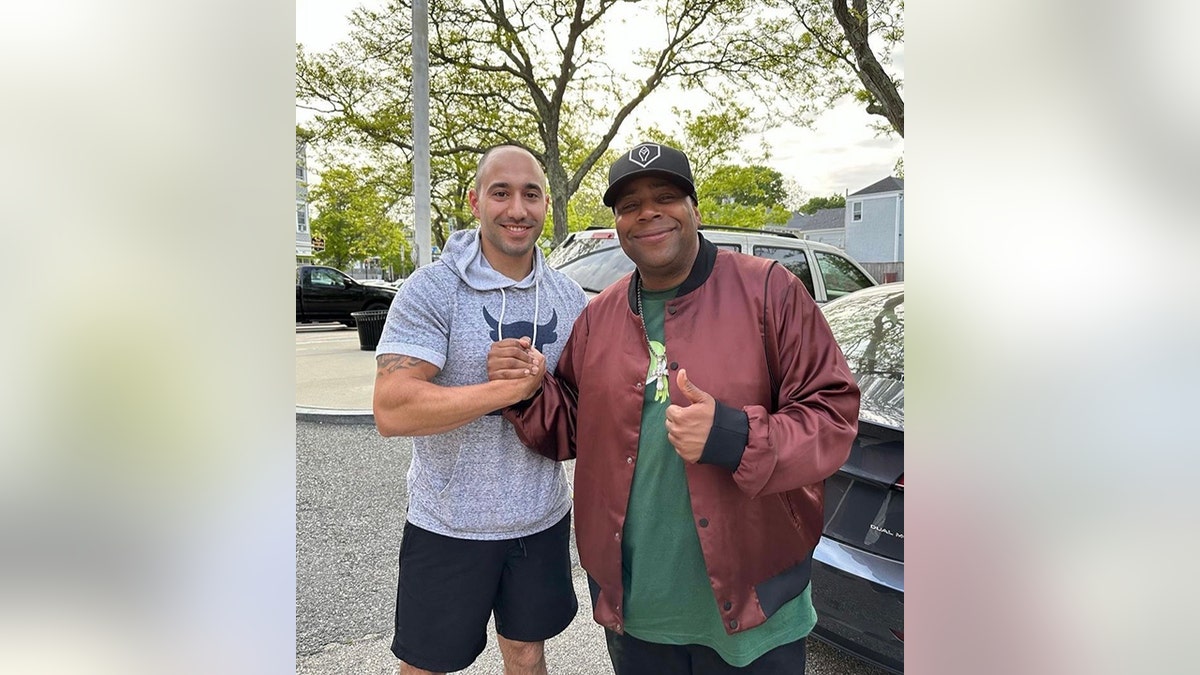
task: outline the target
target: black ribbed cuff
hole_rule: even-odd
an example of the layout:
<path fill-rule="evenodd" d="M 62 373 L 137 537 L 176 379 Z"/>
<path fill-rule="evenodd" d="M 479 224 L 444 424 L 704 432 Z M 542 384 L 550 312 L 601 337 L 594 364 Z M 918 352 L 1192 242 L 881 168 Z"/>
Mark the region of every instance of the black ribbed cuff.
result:
<path fill-rule="evenodd" d="M 716 408 L 712 427 L 698 463 L 719 465 L 733 472 L 738 469 L 747 444 L 749 428 L 748 415 L 742 410 L 729 407 L 715 400 Z"/>

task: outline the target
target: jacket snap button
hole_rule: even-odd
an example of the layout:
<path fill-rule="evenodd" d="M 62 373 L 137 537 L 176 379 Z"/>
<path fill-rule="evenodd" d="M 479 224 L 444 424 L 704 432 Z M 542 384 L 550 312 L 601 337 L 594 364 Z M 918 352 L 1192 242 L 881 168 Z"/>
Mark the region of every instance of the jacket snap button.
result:
<path fill-rule="evenodd" d="M 732 607 L 732 606 L 731 602 L 726 601 L 723 606 L 724 610 L 729 611 Z"/>
<path fill-rule="evenodd" d="M 627 457 L 627 464 L 632 464 L 633 462 L 633 458 L 631 457 Z"/>
<path fill-rule="evenodd" d="M 668 313 L 672 315 L 674 315 L 677 311 L 675 306 L 673 305 L 672 305 L 668 307 Z"/>
<path fill-rule="evenodd" d="M 635 385 L 635 389 L 640 390 L 642 389 L 643 385 L 643 383 L 641 382 L 637 382 Z"/>
<path fill-rule="evenodd" d="M 614 535 L 614 539 L 617 540 L 621 539 L 620 538 L 620 532 L 616 532 Z"/>
<path fill-rule="evenodd" d="M 737 620 L 736 619 L 730 621 L 730 627 L 733 629 L 737 629 L 739 624 Z"/>
<path fill-rule="evenodd" d="M 668 367 L 672 370 L 677 370 L 678 368 L 678 363 L 676 362 L 671 362 Z"/>
<path fill-rule="evenodd" d="M 704 518 L 700 518 L 699 523 L 700 527 L 705 528 L 707 527 L 709 523 L 708 519 Z"/>

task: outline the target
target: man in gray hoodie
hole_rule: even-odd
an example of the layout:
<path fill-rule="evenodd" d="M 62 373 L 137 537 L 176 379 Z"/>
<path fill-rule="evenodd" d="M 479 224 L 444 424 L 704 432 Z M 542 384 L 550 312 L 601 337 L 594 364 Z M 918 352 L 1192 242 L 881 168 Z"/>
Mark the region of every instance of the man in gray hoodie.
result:
<path fill-rule="evenodd" d="M 506 674 L 545 674 L 544 640 L 565 630 L 577 612 L 569 554 L 570 495 L 562 466 L 525 448 L 499 410 L 521 398 L 520 380 L 489 381 L 486 360 L 492 342 L 526 336 L 544 357 L 530 366 L 533 373 L 553 369 L 587 298 L 577 283 L 547 266 L 537 245 L 549 205 L 545 174 L 530 152 L 515 146 L 497 146 L 482 155 L 469 201 L 479 229 L 453 232 L 440 260 L 416 270 L 401 287 L 391 307 L 378 348 L 373 414 L 382 436 L 414 436 L 412 462 L 407 476 L 409 503 L 401 545 L 393 653 L 401 660 L 402 675 L 462 670 L 484 650 L 488 618 L 494 613 Z"/>

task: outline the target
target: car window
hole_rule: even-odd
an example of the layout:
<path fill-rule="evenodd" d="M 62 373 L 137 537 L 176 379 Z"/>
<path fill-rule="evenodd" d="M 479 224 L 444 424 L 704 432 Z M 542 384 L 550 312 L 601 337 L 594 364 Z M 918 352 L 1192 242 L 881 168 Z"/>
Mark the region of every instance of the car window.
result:
<path fill-rule="evenodd" d="M 619 247 L 619 242 L 615 237 L 578 237 L 555 248 L 546 259 L 547 265 L 556 268 L 576 259 L 605 248 Z"/>
<path fill-rule="evenodd" d="M 816 299 L 813 283 L 812 276 L 807 257 L 803 249 L 767 246 L 756 246 L 754 248 L 754 255 L 779 261 L 785 267 L 800 279 L 812 297 Z"/>
<path fill-rule="evenodd" d="M 873 285 L 871 281 L 845 257 L 833 253 L 821 251 L 814 251 L 817 265 L 822 275 L 828 299 L 832 300 L 857 290 Z"/>
<path fill-rule="evenodd" d="M 728 243 L 724 243 L 712 242 L 716 247 L 720 249 L 724 249 L 736 252 L 741 252 L 741 246 L 738 244 Z"/>
<path fill-rule="evenodd" d="M 344 288 L 345 284 L 341 278 L 326 270 L 313 270 L 311 278 L 313 285 L 335 288 Z"/>
<path fill-rule="evenodd" d="M 557 269 L 573 279 L 586 291 L 599 292 L 624 275 L 632 271 L 635 266 L 632 260 L 627 257 L 619 246 L 613 246 L 574 260 Z"/>
<path fill-rule="evenodd" d="M 821 309 L 860 389 L 860 418 L 885 427 L 902 430 L 904 426 L 904 299 L 903 285 L 881 290 L 866 290 L 826 304 Z"/>

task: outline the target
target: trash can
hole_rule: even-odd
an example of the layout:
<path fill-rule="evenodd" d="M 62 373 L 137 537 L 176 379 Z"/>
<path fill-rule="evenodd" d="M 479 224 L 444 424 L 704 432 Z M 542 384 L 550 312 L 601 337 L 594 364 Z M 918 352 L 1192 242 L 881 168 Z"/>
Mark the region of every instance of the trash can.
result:
<path fill-rule="evenodd" d="M 379 343 L 388 312 L 387 310 L 368 310 L 366 311 L 354 312 L 350 315 L 355 321 L 357 328 L 360 344 L 360 349 L 374 351 Z"/>

